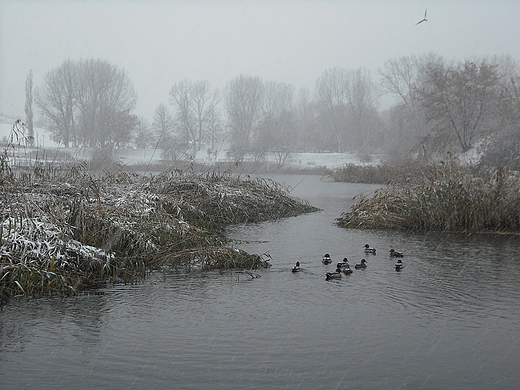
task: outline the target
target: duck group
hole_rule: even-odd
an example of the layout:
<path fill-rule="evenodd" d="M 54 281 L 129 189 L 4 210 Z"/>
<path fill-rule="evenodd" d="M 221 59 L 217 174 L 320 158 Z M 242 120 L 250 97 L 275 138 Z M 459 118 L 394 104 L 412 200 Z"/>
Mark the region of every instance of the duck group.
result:
<path fill-rule="evenodd" d="M 351 274 L 353 272 L 348 262 L 348 259 L 345 257 L 341 263 L 340 261 L 337 265 L 337 269 L 340 269 L 341 272 L 347 275 Z"/>
<path fill-rule="evenodd" d="M 348 260 L 345 256 L 342 261 L 337 263 L 335 272 L 326 272 L 326 280 L 342 279 L 342 274 L 349 275 L 353 273 Z M 399 252 L 392 248 L 389 252 L 389 256 L 398 258 L 394 264 L 395 271 L 401 271 L 404 266 L 403 262 L 400 258 L 404 257 L 403 252 Z M 359 263 L 355 264 L 354 268 L 358 270 L 363 270 L 367 268 L 367 261 L 364 257 Z M 322 258 L 322 264 L 327 265 L 332 263 L 332 259 L 329 253 L 326 253 Z M 366 254 L 376 254 L 376 249 L 369 246 L 369 244 L 365 244 L 363 249 Z M 294 273 L 302 271 L 302 269 L 299 261 L 297 261 L 295 265 L 291 270 Z"/>
<path fill-rule="evenodd" d="M 341 278 L 341 274 L 349 275 L 353 273 L 353 270 L 351 269 L 347 258 L 345 257 L 342 261 L 337 263 L 335 272 L 326 272 L 326 280 L 339 279 Z M 404 265 L 401 259 L 404 255 L 403 252 L 396 251 L 395 249 L 391 249 L 389 252 L 390 257 L 394 257 L 399 258 L 395 263 L 394 267 L 396 271 L 400 271 L 403 269 Z M 363 258 L 359 263 L 355 264 L 354 268 L 359 270 L 363 270 L 367 268 L 367 260 Z M 376 255 L 376 248 L 372 248 L 369 244 L 364 244 L 364 253 Z M 330 254 L 326 253 L 322 259 L 323 264 L 330 264 L 332 261 Z"/>

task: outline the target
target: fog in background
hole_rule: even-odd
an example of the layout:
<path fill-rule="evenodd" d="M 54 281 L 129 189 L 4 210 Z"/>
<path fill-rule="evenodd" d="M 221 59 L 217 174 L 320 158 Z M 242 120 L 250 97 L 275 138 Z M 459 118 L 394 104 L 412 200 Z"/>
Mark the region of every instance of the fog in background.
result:
<path fill-rule="evenodd" d="M 77 60 L 89 58 L 102 59 L 125 70 L 135 87 L 138 98 L 136 114 L 150 119 L 159 104 L 170 102 L 169 92 L 173 84 L 181 79 L 208 80 L 214 88 L 223 88 L 227 82 L 241 74 L 255 76 L 268 80 L 292 84 L 295 88 L 306 87 L 313 91 L 316 81 L 326 69 L 337 67 L 349 69 L 364 67 L 377 79 L 377 71 L 389 59 L 403 56 L 435 53 L 449 60 L 461 60 L 474 57 L 508 54 L 516 59 L 520 59 L 519 35 L 520 1 L 259 1 L 87 0 L 0 0 L 0 113 L 24 118 L 25 83 L 29 70 L 33 71 L 35 87 L 40 86 L 46 73 L 60 66 L 65 59 Z M 426 8 L 428 21 L 415 25 L 423 16 Z M 383 105 L 391 103 L 383 98 Z"/>

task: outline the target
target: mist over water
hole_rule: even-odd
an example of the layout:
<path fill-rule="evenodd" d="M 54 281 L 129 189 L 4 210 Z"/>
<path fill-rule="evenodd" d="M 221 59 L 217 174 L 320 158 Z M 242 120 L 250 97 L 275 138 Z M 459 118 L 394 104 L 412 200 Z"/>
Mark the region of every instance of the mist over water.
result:
<path fill-rule="evenodd" d="M 328 182 L 316 176 L 278 176 L 274 177 L 294 188 L 290 194 L 308 200 L 323 211 L 272 222 L 231 227 L 227 233 L 242 243 L 236 245 L 254 254 L 268 252 L 272 257 L 272 268 L 258 271 L 260 278 L 250 279 L 244 274 L 215 272 L 187 277 L 172 272 L 154 273 L 142 284 L 117 286 L 106 290 L 104 295 L 12 301 L 0 310 L 0 389 L 40 388 L 117 389 L 161 388 L 168 389 L 334 389 L 398 389 L 517 389 L 520 383 L 520 374 L 516 367 L 520 357 L 520 284 L 520 244 L 517 236 L 482 234 L 477 235 L 340 229 L 332 222 L 356 200 L 352 197 L 379 186 Z M 346 256 L 352 266 L 364 257 L 368 262 L 367 269 L 335 281 L 325 282 L 325 273 L 332 270 Z M 404 269 L 397 273 L 387 252 L 392 248 L 404 252 Z M 377 255 L 367 255 L 362 251 L 366 242 L 377 249 Z M 324 253 L 330 253 L 334 263 L 326 266 L 320 262 Z M 290 270 L 298 260 L 304 271 L 293 274 Z"/>

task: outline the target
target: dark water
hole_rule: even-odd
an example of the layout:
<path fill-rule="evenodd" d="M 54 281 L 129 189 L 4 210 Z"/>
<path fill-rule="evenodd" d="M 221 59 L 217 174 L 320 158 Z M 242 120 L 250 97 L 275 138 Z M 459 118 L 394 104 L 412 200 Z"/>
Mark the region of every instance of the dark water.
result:
<path fill-rule="evenodd" d="M 187 278 L 172 274 L 153 274 L 144 284 L 107 289 L 105 294 L 67 298 L 13 301 L 0 310 L 0 389 L 402 389 L 518 389 L 520 384 L 520 243 L 518 237 L 497 235 L 413 234 L 403 232 L 345 230 L 332 225 L 335 218 L 351 205 L 353 196 L 376 186 L 324 182 L 313 176 L 281 176 L 276 178 L 295 186 L 294 195 L 308 200 L 324 211 L 264 224 L 235 227 L 229 231 L 232 237 L 252 242 L 239 246 L 254 253 L 269 252 L 273 259 L 271 269 L 259 272 L 262 277 L 251 280 L 242 275 L 214 273 Z M 336 281 L 325 282 L 325 273 L 346 255 L 352 265 L 366 256 L 368 268 Z M 404 269 L 397 273 L 387 253 L 390 248 L 405 251 Z M 365 255 L 362 248 L 366 242 L 379 249 L 377 255 Z M 320 261 L 325 252 L 331 253 L 334 263 L 325 267 Z M 288 270 L 299 260 L 305 271 L 294 274 Z"/>

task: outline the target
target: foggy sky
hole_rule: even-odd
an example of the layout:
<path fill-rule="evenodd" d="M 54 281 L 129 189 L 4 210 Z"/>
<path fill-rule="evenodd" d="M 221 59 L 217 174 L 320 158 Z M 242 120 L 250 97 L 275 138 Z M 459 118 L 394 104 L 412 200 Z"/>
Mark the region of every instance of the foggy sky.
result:
<path fill-rule="evenodd" d="M 520 1 L 421 1 L 360 0 L 356 1 L 278 1 L 270 0 L 258 1 L 88 0 L 0 0 L 0 113 L 24 117 L 25 83 L 28 72 L 33 69 L 35 87 L 41 85 L 44 75 L 68 59 L 76 61 L 82 58 L 102 59 L 125 70 L 135 87 L 139 99 L 136 114 L 151 120 L 156 107 L 162 103 L 169 104 L 169 90 L 174 83 L 185 78 L 193 80 L 209 80 L 213 87 L 223 88 L 226 82 L 241 74 L 292 84 L 297 88 L 307 87 L 312 91 L 317 78 L 327 69 L 334 67 L 350 69 L 364 67 L 370 70 L 374 79 L 386 60 L 402 56 L 435 53 L 449 60 L 508 54 L 520 61 Z M 423 17 L 428 8 L 427 22 L 416 25 Z"/>

